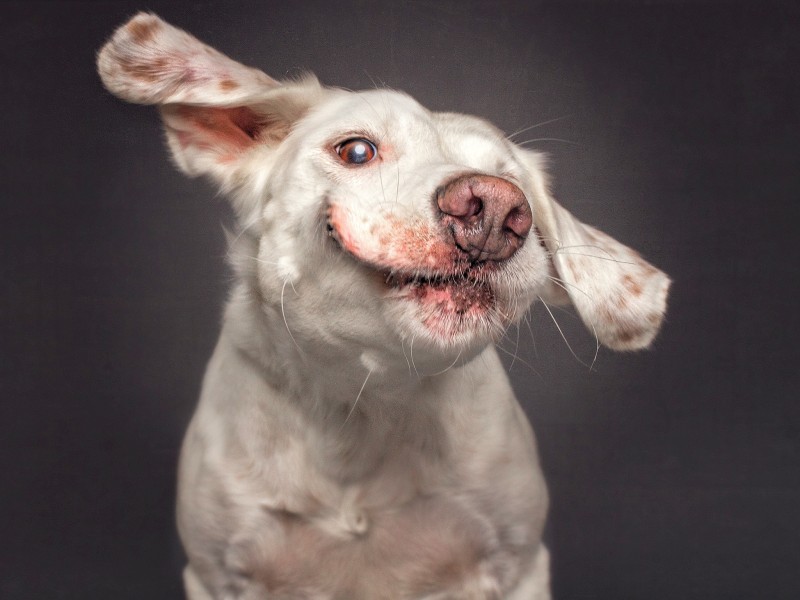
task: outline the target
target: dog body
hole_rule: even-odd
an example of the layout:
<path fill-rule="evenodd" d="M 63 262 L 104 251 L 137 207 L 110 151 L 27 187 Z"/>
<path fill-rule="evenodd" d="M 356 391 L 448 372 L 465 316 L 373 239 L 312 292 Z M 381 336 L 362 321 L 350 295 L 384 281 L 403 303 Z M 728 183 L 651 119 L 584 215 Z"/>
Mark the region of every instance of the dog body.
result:
<path fill-rule="evenodd" d="M 231 60 L 152 15 L 140 14 L 119 29 L 99 54 L 98 67 L 107 89 L 128 101 L 160 105 L 172 155 L 184 173 L 211 177 L 230 198 L 241 228 L 230 246 L 237 281 L 226 310 L 221 336 L 206 373 L 201 398 L 181 451 L 177 524 L 190 562 L 184 577 L 189 599 L 549 598 L 548 553 L 540 541 L 548 500 L 531 430 L 491 344 L 538 299 L 572 304 L 601 342 L 617 350 L 645 347 L 660 328 L 669 280 L 630 249 L 578 221 L 550 198 L 539 155 L 514 146 L 496 128 L 474 117 L 429 112 L 405 94 L 387 90 L 354 92 L 322 87 L 314 78 L 282 83 Z"/>

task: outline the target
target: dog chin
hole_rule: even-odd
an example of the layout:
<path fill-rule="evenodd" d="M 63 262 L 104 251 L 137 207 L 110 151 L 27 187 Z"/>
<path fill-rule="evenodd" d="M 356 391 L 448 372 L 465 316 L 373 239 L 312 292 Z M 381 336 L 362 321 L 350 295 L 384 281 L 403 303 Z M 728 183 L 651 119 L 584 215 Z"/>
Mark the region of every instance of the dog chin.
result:
<path fill-rule="evenodd" d="M 394 274 L 384 278 L 384 296 L 389 314 L 396 318 L 401 336 L 412 342 L 414 355 L 419 357 L 424 348 L 430 360 L 467 360 L 488 344 L 499 339 L 511 321 L 510 312 L 504 309 L 505 304 L 490 281 L 465 277 L 416 277 Z"/>

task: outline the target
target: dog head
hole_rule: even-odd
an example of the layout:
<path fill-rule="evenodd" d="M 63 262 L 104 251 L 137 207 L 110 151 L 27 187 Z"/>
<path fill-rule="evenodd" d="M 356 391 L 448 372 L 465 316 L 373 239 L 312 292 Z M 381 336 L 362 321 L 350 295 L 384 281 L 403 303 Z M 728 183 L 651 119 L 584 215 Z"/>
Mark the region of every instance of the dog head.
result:
<path fill-rule="evenodd" d="M 602 344 L 625 351 L 647 346 L 661 327 L 669 279 L 633 251 L 592 227 L 582 224 L 551 198 L 539 155 L 512 145 L 499 130 L 479 119 L 462 115 L 430 112 L 406 95 L 392 90 L 353 92 L 324 87 L 312 76 L 284 83 L 236 62 L 150 14 L 140 14 L 118 29 L 98 55 L 98 69 L 109 91 L 130 102 L 159 105 L 174 162 L 187 174 L 210 176 L 230 198 L 243 229 L 252 239 L 253 284 L 266 311 L 279 309 L 297 344 L 339 350 L 347 343 L 391 353 L 412 340 L 417 361 L 424 354 L 451 359 L 476 352 L 517 320 L 536 298 L 571 303 Z"/>

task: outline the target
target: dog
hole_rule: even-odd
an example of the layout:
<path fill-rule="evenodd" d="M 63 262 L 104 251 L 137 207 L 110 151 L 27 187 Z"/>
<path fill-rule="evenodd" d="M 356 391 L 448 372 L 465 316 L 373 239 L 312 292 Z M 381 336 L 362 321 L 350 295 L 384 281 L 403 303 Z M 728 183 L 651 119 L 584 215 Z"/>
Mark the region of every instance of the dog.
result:
<path fill-rule="evenodd" d="M 177 527 L 188 558 L 183 578 L 188 599 L 549 599 L 549 554 L 541 539 L 548 501 L 532 432 L 492 344 L 538 300 L 571 305 L 600 343 L 618 351 L 648 347 L 663 322 L 669 278 L 612 237 L 580 222 L 551 198 L 541 154 L 515 146 L 494 126 L 476 117 L 428 111 L 406 94 L 386 89 L 355 92 L 323 86 L 311 74 L 283 83 L 231 59 L 151 14 L 141 13 L 119 28 L 98 54 L 98 71 L 107 90 L 125 101 L 158 106 L 173 159 L 184 174 L 211 178 L 230 200 L 240 229 L 230 242 L 236 282 L 227 305 L 220 338 L 207 369 L 198 406 L 184 439 L 179 468 Z"/>

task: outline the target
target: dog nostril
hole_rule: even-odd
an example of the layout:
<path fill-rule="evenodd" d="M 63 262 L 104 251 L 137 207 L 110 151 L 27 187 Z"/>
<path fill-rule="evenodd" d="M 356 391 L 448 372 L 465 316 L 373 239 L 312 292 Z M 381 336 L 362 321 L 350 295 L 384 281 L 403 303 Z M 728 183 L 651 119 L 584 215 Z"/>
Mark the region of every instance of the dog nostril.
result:
<path fill-rule="evenodd" d="M 471 183 L 465 180 L 460 180 L 454 185 L 445 186 L 437 189 L 436 200 L 439 210 L 446 215 L 448 215 L 466 224 L 472 224 L 477 218 L 481 216 L 484 210 L 484 199 L 474 193 Z"/>
<path fill-rule="evenodd" d="M 531 216 L 529 210 L 525 210 L 521 207 L 516 207 L 511 210 L 506 217 L 503 223 L 503 230 L 509 232 L 518 237 L 524 239 L 526 238 L 531 226 Z"/>
<path fill-rule="evenodd" d="M 471 207 L 471 212 L 468 214 L 471 216 L 479 216 L 483 212 L 484 208 L 484 203 L 482 199 L 478 197 L 473 197 L 473 201 Z"/>

